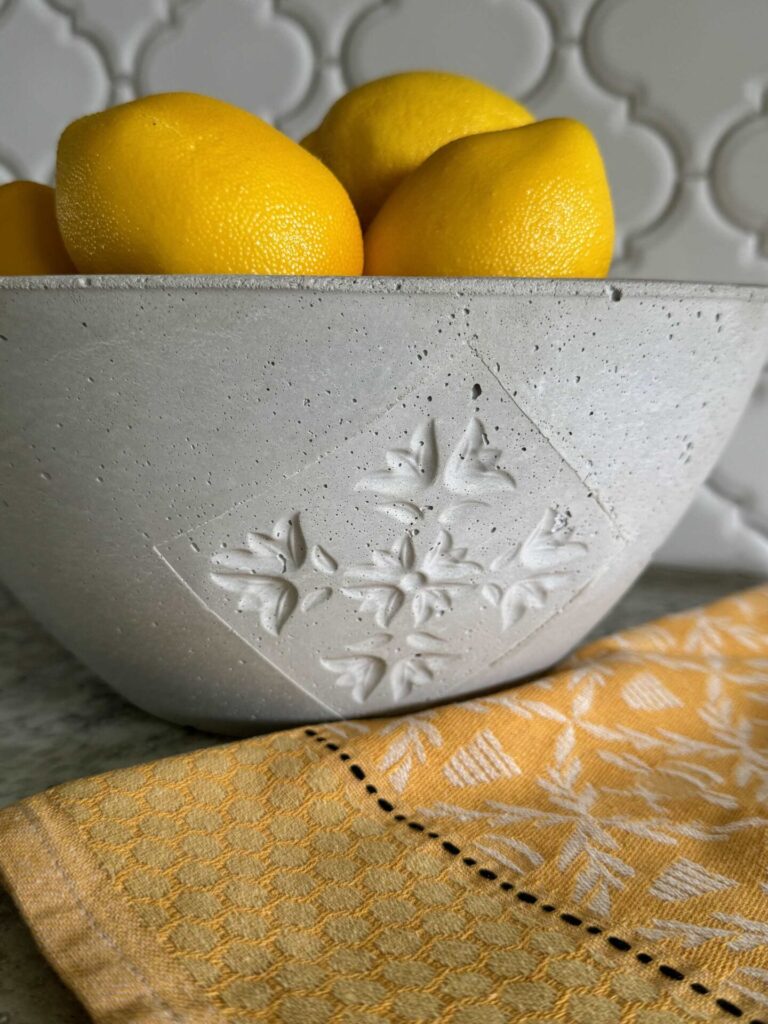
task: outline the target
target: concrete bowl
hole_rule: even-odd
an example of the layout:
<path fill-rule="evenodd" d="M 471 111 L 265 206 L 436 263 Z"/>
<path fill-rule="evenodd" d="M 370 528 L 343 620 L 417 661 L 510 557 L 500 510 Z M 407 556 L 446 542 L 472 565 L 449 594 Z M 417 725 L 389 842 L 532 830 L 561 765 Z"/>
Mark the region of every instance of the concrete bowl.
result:
<path fill-rule="evenodd" d="M 633 281 L 386 279 L 75 277 L 0 280 L 0 576 L 47 629 L 132 702 L 171 720 L 233 733 L 339 717 L 397 712 L 479 692 L 547 668 L 576 644 L 630 585 L 679 518 L 715 461 L 747 401 L 767 349 L 768 289 Z"/>

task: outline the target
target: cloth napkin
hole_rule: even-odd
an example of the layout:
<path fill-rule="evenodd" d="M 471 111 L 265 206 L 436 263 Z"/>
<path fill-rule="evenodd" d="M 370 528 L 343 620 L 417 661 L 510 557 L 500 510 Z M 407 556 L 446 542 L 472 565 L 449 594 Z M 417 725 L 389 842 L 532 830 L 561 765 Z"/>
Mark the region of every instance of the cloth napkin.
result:
<path fill-rule="evenodd" d="M 566 1024 L 681 1024 L 696 1021 L 768 1022 L 768 586 L 586 646 L 549 676 L 488 696 L 392 719 L 334 723 L 276 733 L 59 786 L 0 813 L 0 870 L 45 955 L 98 1023 L 274 1022 L 281 1024 L 375 1024 L 429 1021 L 474 1024 L 557 1021 Z"/>

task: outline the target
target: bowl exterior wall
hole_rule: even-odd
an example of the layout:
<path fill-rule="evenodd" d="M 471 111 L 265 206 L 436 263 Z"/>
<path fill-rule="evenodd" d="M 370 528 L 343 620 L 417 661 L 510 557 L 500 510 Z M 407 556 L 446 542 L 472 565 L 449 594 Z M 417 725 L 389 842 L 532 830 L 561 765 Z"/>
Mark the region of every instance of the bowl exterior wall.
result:
<path fill-rule="evenodd" d="M 545 668 L 576 644 L 635 578 L 684 510 L 720 452 L 747 399 L 765 350 L 766 306 L 761 292 L 563 282 L 557 286 L 400 287 L 336 283 L 245 288 L 205 285 L 123 287 L 103 281 L 97 286 L 0 288 L 0 574 L 45 626 L 128 698 L 166 718 L 233 732 L 334 717 L 388 713 L 477 692 Z"/>

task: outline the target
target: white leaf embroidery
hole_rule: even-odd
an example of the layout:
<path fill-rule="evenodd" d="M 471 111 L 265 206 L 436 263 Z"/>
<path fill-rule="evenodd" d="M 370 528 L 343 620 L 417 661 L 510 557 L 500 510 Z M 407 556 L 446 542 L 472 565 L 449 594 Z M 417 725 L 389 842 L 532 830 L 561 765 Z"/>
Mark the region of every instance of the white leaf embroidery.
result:
<path fill-rule="evenodd" d="M 572 724 L 568 723 L 558 736 L 555 746 L 554 753 L 555 762 L 558 766 L 562 766 L 573 752 L 576 743 L 575 730 Z"/>
<path fill-rule="evenodd" d="M 426 711 L 414 715 L 398 717 L 381 730 L 380 736 L 395 734 L 394 738 L 377 765 L 379 770 L 387 772 L 395 789 L 400 793 L 405 789 L 415 762 L 426 763 L 426 752 L 423 740 L 427 741 L 432 747 L 442 747 L 442 738 L 440 732 L 429 720 L 435 713 L 431 711 Z"/>

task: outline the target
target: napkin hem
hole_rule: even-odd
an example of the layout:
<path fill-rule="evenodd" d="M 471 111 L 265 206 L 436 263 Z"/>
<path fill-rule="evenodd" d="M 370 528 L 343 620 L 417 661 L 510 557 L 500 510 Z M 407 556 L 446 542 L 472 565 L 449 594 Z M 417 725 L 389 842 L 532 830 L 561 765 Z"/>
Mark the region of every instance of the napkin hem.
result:
<path fill-rule="evenodd" d="M 115 914 L 109 900 L 108 878 L 83 843 L 73 838 L 70 824 L 43 794 L 0 812 L 0 879 L 6 887 L 45 957 L 98 1024 L 221 1024 L 221 1016 L 159 946 L 156 940 L 123 901 Z"/>

